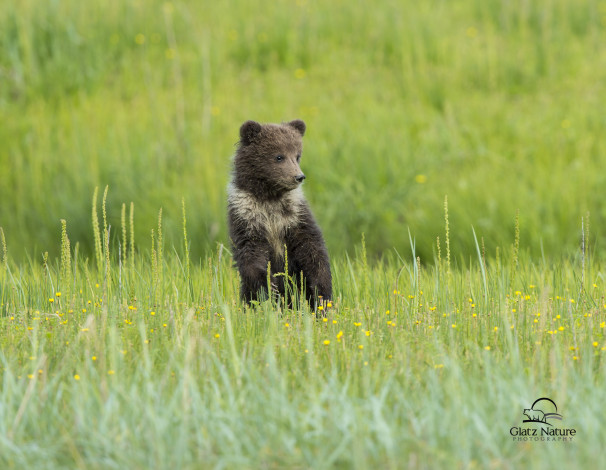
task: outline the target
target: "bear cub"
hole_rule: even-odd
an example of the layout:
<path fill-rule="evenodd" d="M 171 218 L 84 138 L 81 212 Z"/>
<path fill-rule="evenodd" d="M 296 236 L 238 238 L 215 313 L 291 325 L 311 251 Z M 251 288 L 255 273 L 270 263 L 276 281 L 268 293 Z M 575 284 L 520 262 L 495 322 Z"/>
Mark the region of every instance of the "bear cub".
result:
<path fill-rule="evenodd" d="M 287 257 L 288 275 L 298 283 L 297 288 L 300 293 L 303 288 L 310 307 L 315 308 L 332 298 L 332 282 L 329 258 L 322 234 L 303 195 L 301 184 L 305 178 L 300 166 L 302 147 L 302 138 L 306 130 L 306 124 L 299 119 L 281 124 L 263 124 L 253 121 L 247 121 L 240 127 L 240 139 L 233 163 L 232 179 L 228 186 L 228 223 L 234 259 L 241 278 L 241 298 L 248 302 L 268 298 L 268 261 L 272 270 L 269 274 L 272 292 L 284 296 L 286 283 L 284 276 L 274 276 L 285 271 L 285 253 Z"/>

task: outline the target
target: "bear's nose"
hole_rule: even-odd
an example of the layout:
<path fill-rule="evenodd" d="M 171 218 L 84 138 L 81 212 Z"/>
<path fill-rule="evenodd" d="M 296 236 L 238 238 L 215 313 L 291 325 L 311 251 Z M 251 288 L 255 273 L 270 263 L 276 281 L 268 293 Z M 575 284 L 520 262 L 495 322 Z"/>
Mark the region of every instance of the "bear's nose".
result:
<path fill-rule="evenodd" d="M 296 175 L 295 179 L 297 183 L 300 183 L 306 178 L 304 174 L 301 174 L 297 176 Z"/>

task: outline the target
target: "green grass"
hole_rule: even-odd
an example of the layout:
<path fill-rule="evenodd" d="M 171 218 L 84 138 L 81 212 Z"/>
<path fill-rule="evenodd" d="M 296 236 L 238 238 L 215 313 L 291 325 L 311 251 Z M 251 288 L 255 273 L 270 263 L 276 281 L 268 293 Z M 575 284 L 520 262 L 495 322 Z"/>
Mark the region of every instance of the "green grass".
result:
<path fill-rule="evenodd" d="M 0 468 L 413 468 L 583 468 L 596 465 L 595 452 L 606 440 L 602 423 L 605 383 L 606 281 L 604 277 L 605 208 L 602 202 L 606 88 L 606 8 L 594 0 L 422 2 L 387 0 L 373 2 L 293 0 L 212 2 L 137 0 L 120 2 L 8 0 L 0 3 L 0 455 Z M 290 311 L 267 301 L 251 311 L 238 303 L 238 280 L 227 241 L 225 188 L 240 124 L 248 119 L 273 122 L 302 118 L 308 125 L 303 162 L 306 194 L 324 231 L 332 261 L 335 298 L 325 317 L 316 318 L 305 305 Z M 556 401 L 563 426 L 578 430 L 573 442 L 514 442 L 509 430 L 523 423 L 522 410 L 544 395 Z"/>
<path fill-rule="evenodd" d="M 110 205 L 133 201 L 141 218 L 138 242 L 145 240 L 159 207 L 164 207 L 167 236 L 178 231 L 182 197 L 192 210 L 192 256 L 204 256 L 219 243 L 226 243 L 225 188 L 240 124 L 248 119 L 273 122 L 301 117 L 308 123 L 303 164 L 307 177 L 306 192 L 325 232 L 331 253 L 350 252 L 364 231 L 370 256 L 408 244 L 407 226 L 419 241 L 417 249 L 423 259 L 432 259 L 432 241 L 441 229 L 441 207 L 445 193 L 451 198 L 452 246 L 467 254 L 475 254 L 470 225 L 486 240 L 488 253 L 509 242 L 515 211 L 520 208 L 522 241 L 537 257 L 542 249 L 551 256 L 577 247 L 579 219 L 589 212 L 597 243 L 604 243 L 604 212 L 601 189 L 606 183 L 604 173 L 593 169 L 603 166 L 605 125 L 601 103 L 606 101 L 605 9 L 598 1 L 556 0 L 538 3 L 473 0 L 463 2 L 383 0 L 370 6 L 359 2 L 278 1 L 271 4 L 235 0 L 218 3 L 145 1 L 101 2 L 10 0 L 0 5 L 0 165 L 0 220 L 15 257 L 38 257 L 40 252 L 56 249 L 53 237 L 61 217 L 70 221 L 72 238 L 91 253 L 87 214 L 93 187 L 111 185 Z"/>
<path fill-rule="evenodd" d="M 69 224 L 62 238 L 62 256 L 43 265 L 37 262 L 16 264 L 9 255 L 0 270 L 0 467 L 11 468 L 520 468 L 587 467 L 595 462 L 595 449 L 606 439 L 605 428 L 599 423 L 604 398 L 606 312 L 603 267 L 591 257 L 563 259 L 554 264 L 532 260 L 522 248 L 517 262 L 510 252 L 494 261 L 483 261 L 479 244 L 477 257 L 465 260 L 434 259 L 434 266 L 418 265 L 414 253 L 388 254 L 375 263 L 366 263 L 364 245 L 358 245 L 357 255 L 333 259 L 335 298 L 325 317 L 315 317 L 305 305 L 290 311 L 268 301 L 251 310 L 243 307 L 238 300 L 238 277 L 226 248 L 191 266 L 182 249 L 164 250 L 156 231 L 153 249 L 141 248 L 119 260 L 116 246 L 101 248 L 100 265 L 68 248 Z M 522 424 L 522 411 L 543 395 L 555 400 L 564 419 L 561 426 L 578 430 L 573 442 L 514 442 L 509 429 Z"/>

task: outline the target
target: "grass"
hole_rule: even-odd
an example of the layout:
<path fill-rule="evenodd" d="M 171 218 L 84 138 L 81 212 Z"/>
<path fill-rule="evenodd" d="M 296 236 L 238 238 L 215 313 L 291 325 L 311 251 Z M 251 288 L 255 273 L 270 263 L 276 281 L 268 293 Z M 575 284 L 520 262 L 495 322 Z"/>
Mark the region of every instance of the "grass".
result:
<path fill-rule="evenodd" d="M 325 316 L 316 318 L 305 305 L 289 311 L 268 300 L 251 311 L 238 302 L 238 277 L 226 248 L 191 266 L 182 249 L 163 250 L 160 223 L 152 247 L 118 254 L 116 245 L 101 245 L 100 266 L 69 247 L 69 224 L 61 235 L 61 257 L 41 263 L 15 263 L 9 255 L 0 268 L 0 324 L 0 463 L 3 468 L 402 468 L 550 468 L 556 466 L 587 466 L 594 461 L 594 450 L 606 436 L 599 420 L 603 400 L 606 310 L 602 267 L 593 257 L 564 259 L 555 263 L 535 262 L 521 249 L 516 263 L 512 252 L 496 261 L 483 261 L 480 244 L 476 259 L 435 259 L 433 267 L 418 264 L 412 242 L 409 255 L 393 253 L 369 265 L 362 242 L 355 256 L 333 258 L 335 297 Z M 522 425 L 522 410 L 544 395 L 553 399 L 564 418 L 562 426 L 578 430 L 573 442 L 514 442 L 509 428 Z"/>
<path fill-rule="evenodd" d="M 606 309 L 603 244 L 605 231 L 602 199 L 605 120 L 601 103 L 606 102 L 605 8 L 597 1 L 504 2 L 382 1 L 373 3 L 299 0 L 209 2 L 138 0 L 120 2 L 8 0 L 0 3 L 0 436 L 0 468 L 515 468 L 590 467 L 606 437 L 600 418 L 605 397 Z M 325 316 L 318 318 L 303 305 L 291 311 L 268 301 L 251 310 L 241 305 L 225 227 L 225 188 L 239 125 L 247 119 L 274 122 L 298 118 L 306 120 L 305 153 L 306 193 L 325 234 L 332 261 L 335 298 Z M 539 396 L 553 399 L 564 418 L 561 426 L 578 430 L 572 442 L 515 441 L 509 429 L 522 425 L 523 413 Z"/>
<path fill-rule="evenodd" d="M 547 4 L 516 2 L 415 2 L 384 0 L 370 8 L 357 2 L 278 1 L 272 6 L 234 0 L 208 5 L 194 2 L 132 1 L 119 3 L 62 1 L 45 3 L 9 0 L 0 5 L 0 100 L 1 138 L 0 220 L 15 256 L 21 259 L 57 249 L 53 237 L 61 218 L 69 220 L 73 242 L 79 241 L 83 251 L 91 252 L 88 218 L 89 196 L 95 187 L 111 186 L 110 205 L 134 202 L 141 220 L 138 243 L 145 242 L 159 207 L 164 207 L 166 234 L 179 233 L 181 198 L 197 215 L 191 218 L 192 256 L 203 257 L 219 243 L 226 243 L 225 188 L 239 125 L 247 119 L 273 122 L 302 117 L 308 124 L 303 163 L 307 192 L 333 253 L 351 252 L 364 231 L 369 254 L 373 259 L 389 248 L 408 246 L 407 226 L 418 241 L 417 251 L 423 259 L 432 260 L 432 242 L 441 230 L 440 212 L 445 193 L 451 200 L 452 248 L 472 256 L 476 251 L 468 230 L 472 224 L 493 257 L 495 247 L 509 244 L 515 211 L 520 208 L 521 240 L 538 257 L 541 249 L 554 257 L 577 248 L 579 219 L 589 212 L 597 243 L 603 244 L 602 172 L 594 171 L 605 152 L 602 104 L 606 98 L 604 28 L 606 11 L 595 1 L 554 0 Z M 115 212 L 110 225 L 119 226 Z"/>

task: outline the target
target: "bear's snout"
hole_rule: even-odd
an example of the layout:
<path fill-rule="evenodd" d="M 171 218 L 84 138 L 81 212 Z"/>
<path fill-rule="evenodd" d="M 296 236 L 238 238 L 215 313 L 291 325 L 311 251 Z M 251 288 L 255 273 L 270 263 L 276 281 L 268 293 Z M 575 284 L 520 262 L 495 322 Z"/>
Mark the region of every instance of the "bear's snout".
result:
<path fill-rule="evenodd" d="M 307 177 L 303 174 L 298 174 L 300 175 L 295 176 L 295 180 L 297 183 L 301 183 Z"/>

